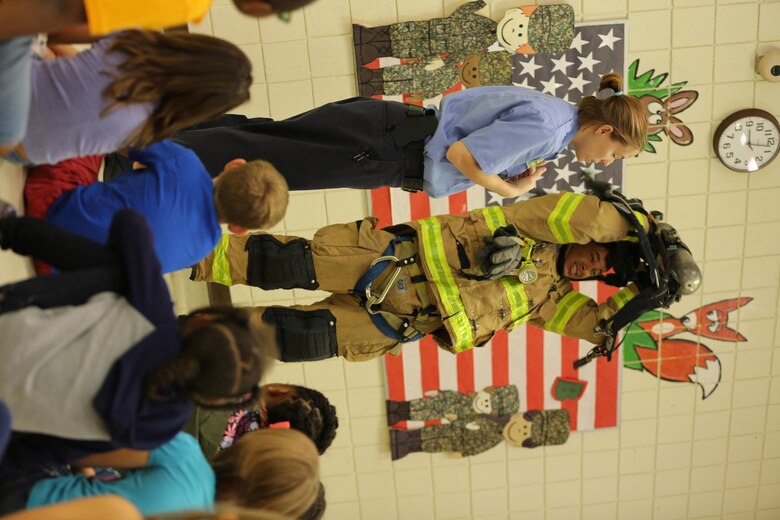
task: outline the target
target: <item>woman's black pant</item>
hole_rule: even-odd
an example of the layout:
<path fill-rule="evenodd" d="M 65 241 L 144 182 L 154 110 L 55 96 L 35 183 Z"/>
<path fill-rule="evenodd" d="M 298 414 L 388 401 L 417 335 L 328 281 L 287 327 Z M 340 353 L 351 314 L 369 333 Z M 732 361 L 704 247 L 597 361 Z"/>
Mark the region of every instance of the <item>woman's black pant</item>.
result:
<path fill-rule="evenodd" d="M 402 185 L 406 159 L 404 149 L 397 146 L 388 131 L 407 118 L 405 106 L 401 103 L 359 97 L 326 104 L 299 115 L 280 121 L 264 118 L 248 119 L 242 116 L 227 115 L 176 134 L 173 140 L 191 149 L 197 154 L 212 177 L 218 175 L 227 163 L 236 158 L 242 158 L 248 161 L 262 159 L 274 165 L 285 178 L 291 190 L 303 190 L 337 188 L 371 189 L 386 186 L 397 187 Z"/>

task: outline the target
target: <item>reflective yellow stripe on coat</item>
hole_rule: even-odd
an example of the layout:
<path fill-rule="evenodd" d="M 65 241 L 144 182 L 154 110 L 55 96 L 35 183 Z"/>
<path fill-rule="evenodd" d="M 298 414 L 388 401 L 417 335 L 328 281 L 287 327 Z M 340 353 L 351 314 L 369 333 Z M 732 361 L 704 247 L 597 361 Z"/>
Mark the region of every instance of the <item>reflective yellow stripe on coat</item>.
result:
<path fill-rule="evenodd" d="M 569 292 L 558 302 L 554 316 L 543 327 L 547 330 L 559 334 L 564 334 L 566 326 L 576 311 L 590 299 L 577 291 L 573 290 Z"/>
<path fill-rule="evenodd" d="M 631 289 L 626 286 L 609 298 L 615 304 L 616 310 L 618 310 L 625 306 L 635 295 Z"/>
<path fill-rule="evenodd" d="M 440 223 L 436 217 L 432 217 L 419 221 L 425 259 L 432 277 L 431 281 L 435 284 L 438 290 L 451 326 L 455 335 L 453 350 L 459 352 L 473 348 L 473 338 L 471 325 L 467 316 L 458 288 L 452 275 L 451 270 L 446 258 Z"/>
<path fill-rule="evenodd" d="M 214 282 L 229 286 L 232 285 L 232 281 L 229 262 L 227 256 L 227 252 L 229 245 L 230 234 L 223 234 L 216 248 L 215 247 L 212 263 L 212 279 Z"/>
<path fill-rule="evenodd" d="M 526 322 L 530 318 L 529 309 L 528 296 L 522 283 L 515 276 L 505 276 L 500 279 L 506 294 L 510 307 L 510 312 L 514 327 Z M 504 214 L 500 207 L 496 206 L 489 206 L 481 210 L 491 234 L 495 233 L 496 229 L 507 225 Z"/>
<path fill-rule="evenodd" d="M 547 222 L 550 229 L 557 242 L 563 244 L 574 242 L 574 236 L 569 223 L 578 206 L 584 199 L 586 195 L 563 192 L 555 207 L 548 217 Z"/>

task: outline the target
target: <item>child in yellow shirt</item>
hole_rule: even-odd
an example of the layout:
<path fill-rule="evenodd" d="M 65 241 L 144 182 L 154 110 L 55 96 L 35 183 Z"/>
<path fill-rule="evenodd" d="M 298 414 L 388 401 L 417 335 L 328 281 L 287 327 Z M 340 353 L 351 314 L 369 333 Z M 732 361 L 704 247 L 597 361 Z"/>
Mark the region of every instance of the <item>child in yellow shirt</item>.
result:
<path fill-rule="evenodd" d="M 87 24 L 91 36 L 100 36 L 119 29 L 130 28 L 158 29 L 183 25 L 192 21 L 198 22 L 205 14 L 212 0 L 3 0 L 0 4 L 0 40 L 41 32 L 48 33 L 69 30 L 78 25 Z M 236 7 L 246 15 L 260 17 L 284 13 L 304 6 L 315 0 L 232 0 Z"/>

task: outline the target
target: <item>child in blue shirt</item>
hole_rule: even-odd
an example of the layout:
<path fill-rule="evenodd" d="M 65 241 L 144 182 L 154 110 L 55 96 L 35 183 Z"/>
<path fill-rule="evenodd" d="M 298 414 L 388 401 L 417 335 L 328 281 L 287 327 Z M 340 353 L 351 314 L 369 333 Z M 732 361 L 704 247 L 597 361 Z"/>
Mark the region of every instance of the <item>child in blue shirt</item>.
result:
<path fill-rule="evenodd" d="M 242 159 L 233 159 L 224 166 L 223 173 L 212 180 L 195 154 L 191 151 L 170 141 L 161 141 L 141 150 L 131 150 L 128 157 L 141 165 L 140 169 L 126 171 L 111 182 L 96 183 L 98 162 L 92 162 L 94 171 L 90 179 L 71 179 L 71 163 L 86 164 L 86 160 L 76 159 L 34 168 L 30 172 L 25 190 L 29 209 L 38 197 L 48 200 L 61 193 L 45 212 L 45 220 L 67 230 L 100 243 L 105 243 L 112 218 L 117 211 L 126 208 L 134 209 L 145 217 L 153 232 L 155 249 L 165 273 L 191 266 L 210 253 L 219 242 L 222 232 L 220 224 L 224 223 L 232 233 L 242 234 L 251 229 L 265 229 L 277 223 L 283 217 L 288 201 L 287 184 L 273 166 L 264 161 L 247 162 Z"/>

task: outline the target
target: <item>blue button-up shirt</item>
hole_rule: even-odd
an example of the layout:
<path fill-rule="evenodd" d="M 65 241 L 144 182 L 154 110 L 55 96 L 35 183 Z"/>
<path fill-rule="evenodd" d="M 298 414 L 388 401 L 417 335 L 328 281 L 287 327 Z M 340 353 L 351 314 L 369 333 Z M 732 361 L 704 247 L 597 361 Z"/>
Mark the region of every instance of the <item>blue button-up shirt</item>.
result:
<path fill-rule="evenodd" d="M 578 107 L 563 100 L 525 87 L 505 86 L 469 88 L 452 94 L 442 100 L 437 130 L 425 145 L 424 170 L 424 189 L 431 197 L 442 197 L 465 190 L 474 184 L 446 159 L 447 149 L 458 140 L 462 141 L 485 174 L 498 174 L 505 178 L 510 178 L 526 170 L 529 162 L 554 159 L 572 140 L 578 129 Z"/>

